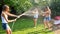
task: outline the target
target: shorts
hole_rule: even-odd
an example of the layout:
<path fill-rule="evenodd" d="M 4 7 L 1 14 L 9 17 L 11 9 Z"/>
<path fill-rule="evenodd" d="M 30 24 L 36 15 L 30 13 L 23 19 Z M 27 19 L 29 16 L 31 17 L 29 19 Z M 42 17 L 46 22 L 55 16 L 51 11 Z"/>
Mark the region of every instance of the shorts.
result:
<path fill-rule="evenodd" d="M 9 25 L 6 23 L 2 23 L 2 26 L 4 30 L 10 29 Z"/>
<path fill-rule="evenodd" d="M 37 19 L 38 17 L 38 15 L 34 15 L 34 19 Z"/>
<path fill-rule="evenodd" d="M 45 21 L 50 21 L 51 19 L 50 15 L 49 17 L 45 17 L 44 20 Z"/>

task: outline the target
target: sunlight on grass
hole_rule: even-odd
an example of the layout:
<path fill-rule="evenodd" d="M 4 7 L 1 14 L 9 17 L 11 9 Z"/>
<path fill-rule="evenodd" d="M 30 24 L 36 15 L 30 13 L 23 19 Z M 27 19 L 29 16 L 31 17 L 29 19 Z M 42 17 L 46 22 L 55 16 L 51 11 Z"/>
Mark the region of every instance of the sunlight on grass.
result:
<path fill-rule="evenodd" d="M 38 28 L 32 28 L 26 29 L 22 31 L 17 31 L 12 33 L 15 34 L 20 34 L 18 33 L 23 34 L 54 34 L 52 32 L 41 30 L 44 28 L 41 26 L 42 27 L 38 26 L 36 27 Z"/>

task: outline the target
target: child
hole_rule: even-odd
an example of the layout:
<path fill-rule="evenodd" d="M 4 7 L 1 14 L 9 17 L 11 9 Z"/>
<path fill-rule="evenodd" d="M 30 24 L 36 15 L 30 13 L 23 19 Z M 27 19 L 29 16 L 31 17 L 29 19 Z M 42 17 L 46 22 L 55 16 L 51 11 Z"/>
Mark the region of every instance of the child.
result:
<path fill-rule="evenodd" d="M 9 6 L 8 5 L 4 5 L 2 11 L 1 16 L 2 22 L 2 26 L 5 31 L 6 29 L 6 33 L 8 34 L 12 34 L 12 32 L 8 24 L 10 22 L 16 21 L 16 19 L 12 20 L 8 20 L 8 16 L 17 17 L 19 16 L 14 15 L 9 13 Z"/>
<path fill-rule="evenodd" d="M 38 17 L 38 9 L 36 7 L 34 12 L 33 10 L 34 17 L 33 21 L 34 19 L 34 28 L 36 28 L 37 21 Z"/>
<path fill-rule="evenodd" d="M 45 8 L 45 11 L 43 15 L 44 17 L 44 27 L 47 28 L 47 26 L 50 30 L 50 28 L 49 24 L 48 24 L 51 19 L 51 11 L 48 6 Z"/>

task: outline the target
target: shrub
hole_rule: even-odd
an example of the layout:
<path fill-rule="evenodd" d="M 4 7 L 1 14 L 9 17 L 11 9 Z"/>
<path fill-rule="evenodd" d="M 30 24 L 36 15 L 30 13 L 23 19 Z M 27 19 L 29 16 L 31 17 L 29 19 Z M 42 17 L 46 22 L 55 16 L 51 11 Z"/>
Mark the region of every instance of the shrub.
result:
<path fill-rule="evenodd" d="M 21 13 L 27 11 L 29 8 L 33 6 L 31 2 L 28 0 L 4 0 L 4 4 L 6 4 L 10 6 L 13 6 L 17 13 Z"/>

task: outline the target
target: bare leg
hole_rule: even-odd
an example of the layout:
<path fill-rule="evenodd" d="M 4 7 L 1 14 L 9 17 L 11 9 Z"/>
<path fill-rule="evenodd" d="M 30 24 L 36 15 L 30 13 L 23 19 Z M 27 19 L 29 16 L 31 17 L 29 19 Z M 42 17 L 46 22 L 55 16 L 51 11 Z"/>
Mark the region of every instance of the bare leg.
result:
<path fill-rule="evenodd" d="M 9 29 L 6 30 L 7 34 L 12 34 L 12 31 Z"/>
<path fill-rule="evenodd" d="M 10 34 L 10 31 L 8 30 L 6 30 L 7 34 Z"/>
<path fill-rule="evenodd" d="M 44 28 L 47 28 L 47 23 L 48 22 L 44 21 Z"/>
<path fill-rule="evenodd" d="M 34 19 L 34 27 L 36 27 L 37 23 L 37 19 Z"/>
<path fill-rule="evenodd" d="M 50 29 L 49 22 L 48 20 L 47 23 L 46 23 L 48 28 Z"/>
<path fill-rule="evenodd" d="M 47 22 L 47 26 L 49 30 L 52 30 L 51 25 L 48 20 Z"/>
<path fill-rule="evenodd" d="M 10 30 L 9 29 L 10 33 L 11 34 L 12 34 L 12 31 Z"/>

